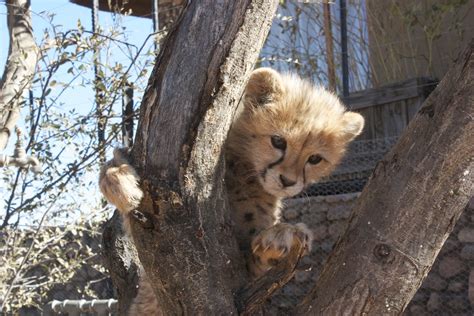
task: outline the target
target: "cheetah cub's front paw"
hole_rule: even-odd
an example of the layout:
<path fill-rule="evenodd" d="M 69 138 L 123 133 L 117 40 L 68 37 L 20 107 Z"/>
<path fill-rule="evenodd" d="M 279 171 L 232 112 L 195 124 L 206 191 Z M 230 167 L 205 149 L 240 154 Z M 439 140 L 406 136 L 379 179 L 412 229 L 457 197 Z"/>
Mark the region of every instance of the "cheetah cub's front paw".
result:
<path fill-rule="evenodd" d="M 128 213 L 137 208 L 140 202 L 143 197 L 143 193 L 139 186 L 139 178 L 134 168 L 129 163 L 127 157 L 128 156 L 127 149 L 123 148 L 116 148 L 114 151 L 114 158 L 106 163 L 101 169 L 99 179 L 99 186 L 101 191 L 105 197 L 111 204 L 115 205 L 124 216 L 128 215 Z"/>
<path fill-rule="evenodd" d="M 290 253 L 291 248 L 294 246 L 298 239 L 306 249 L 306 254 L 310 252 L 313 238 L 312 232 L 307 228 L 305 224 L 301 223 L 295 225 L 284 223 L 280 223 L 259 233 L 252 241 L 252 249 L 255 265 L 252 269 L 253 274 L 258 275 L 268 270 L 273 266 L 277 264 Z"/>

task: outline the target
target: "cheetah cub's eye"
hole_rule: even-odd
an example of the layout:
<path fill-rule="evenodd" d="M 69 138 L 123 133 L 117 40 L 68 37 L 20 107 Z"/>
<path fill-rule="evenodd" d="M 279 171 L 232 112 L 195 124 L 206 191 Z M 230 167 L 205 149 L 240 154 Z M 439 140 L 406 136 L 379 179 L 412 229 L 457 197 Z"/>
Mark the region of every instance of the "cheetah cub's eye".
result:
<path fill-rule="evenodd" d="M 308 162 L 313 165 L 315 165 L 321 162 L 324 159 L 319 155 L 312 155 L 308 158 Z"/>
<path fill-rule="evenodd" d="M 281 150 L 285 150 L 287 145 L 286 141 L 284 138 L 277 135 L 273 135 L 272 137 L 271 135 L 271 142 L 273 146 L 274 147 Z"/>

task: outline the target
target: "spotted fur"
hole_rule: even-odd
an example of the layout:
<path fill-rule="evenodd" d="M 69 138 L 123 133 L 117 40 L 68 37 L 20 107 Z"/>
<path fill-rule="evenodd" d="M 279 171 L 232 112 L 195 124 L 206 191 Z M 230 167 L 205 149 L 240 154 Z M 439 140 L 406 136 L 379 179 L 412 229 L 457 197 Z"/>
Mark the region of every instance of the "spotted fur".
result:
<path fill-rule="evenodd" d="M 268 68 L 261 68 L 253 72 L 246 87 L 243 105 L 229 133 L 226 148 L 226 183 L 236 235 L 240 248 L 247 259 L 249 270 L 254 277 L 262 275 L 286 256 L 297 239 L 310 251 L 312 242 L 312 232 L 302 223 L 294 225 L 281 222 L 281 200 L 299 193 L 310 184 L 329 174 L 337 165 L 342 158 L 348 144 L 352 140 L 362 131 L 364 121 L 361 115 L 347 111 L 338 98 L 333 94 L 294 75 L 282 75 Z M 103 168 L 100 178 L 100 188 L 105 197 L 120 210 L 124 218 L 128 218 L 128 213 L 137 207 L 143 194 L 138 185 L 138 178 L 134 170 L 124 159 L 123 152 L 117 151 L 113 161 Z M 146 299 L 136 298 L 135 304 L 142 304 Z M 132 306 L 132 310 L 138 310 L 136 306 Z"/>
<path fill-rule="evenodd" d="M 309 251 L 311 247 L 312 235 L 303 223 L 293 225 L 280 223 L 281 199 L 293 196 L 299 193 L 310 184 L 329 174 L 337 166 L 345 151 L 348 143 L 361 132 L 364 122 L 362 116 L 353 112 L 348 112 L 336 96 L 321 87 L 314 86 L 294 75 L 281 75 L 275 71 L 267 68 L 262 68 L 253 72 L 246 88 L 243 108 L 230 130 L 226 151 L 227 170 L 226 181 L 236 233 L 241 248 L 248 256 L 249 269 L 254 276 L 259 276 L 287 255 L 296 238 L 306 243 Z"/>

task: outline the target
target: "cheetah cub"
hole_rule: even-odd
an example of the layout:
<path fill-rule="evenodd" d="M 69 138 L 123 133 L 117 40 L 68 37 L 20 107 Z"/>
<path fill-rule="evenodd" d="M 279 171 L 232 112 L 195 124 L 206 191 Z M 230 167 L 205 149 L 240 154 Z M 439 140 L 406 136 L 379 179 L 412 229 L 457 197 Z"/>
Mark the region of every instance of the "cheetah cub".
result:
<path fill-rule="evenodd" d="M 259 277 L 288 254 L 297 237 L 305 244 L 309 253 L 311 249 L 312 239 L 311 231 L 302 223 L 293 225 L 280 222 L 281 206 L 281 199 L 293 196 L 299 193 L 310 184 L 329 174 L 334 169 L 341 159 L 349 142 L 359 135 L 363 128 L 364 120 L 362 116 L 353 112 L 348 112 L 335 95 L 320 87 L 316 87 L 294 75 L 282 75 L 266 67 L 253 71 L 246 88 L 243 109 L 235 121 L 229 133 L 226 150 L 226 159 L 227 165 L 226 182 L 237 238 L 241 248 L 247 256 L 248 267 L 253 276 Z"/>
<path fill-rule="evenodd" d="M 226 183 L 236 235 L 240 247 L 247 259 L 248 269 L 255 278 L 262 275 L 286 256 L 297 239 L 310 251 L 312 240 L 311 231 L 302 223 L 294 225 L 280 222 L 281 200 L 299 193 L 310 184 L 327 175 L 334 169 L 341 159 L 349 142 L 355 138 L 363 129 L 364 121 L 362 116 L 356 113 L 347 111 L 335 95 L 294 75 L 282 75 L 272 69 L 262 68 L 253 72 L 246 87 L 243 106 L 231 128 L 226 146 Z M 128 225 L 128 213 L 137 207 L 143 195 L 138 185 L 139 179 L 133 168 L 128 164 L 120 150 L 115 150 L 114 159 L 103 168 L 100 175 L 100 189 L 109 202 L 115 205 L 123 215 L 126 229 Z"/>

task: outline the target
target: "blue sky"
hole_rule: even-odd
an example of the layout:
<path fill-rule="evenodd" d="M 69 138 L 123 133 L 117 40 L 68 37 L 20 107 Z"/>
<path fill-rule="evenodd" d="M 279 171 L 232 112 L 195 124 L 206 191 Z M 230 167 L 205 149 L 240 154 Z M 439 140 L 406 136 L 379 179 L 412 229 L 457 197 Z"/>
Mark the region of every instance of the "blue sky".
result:
<path fill-rule="evenodd" d="M 35 38 L 38 44 L 41 40 L 45 29 L 52 29 L 46 13 L 54 15 L 53 24 L 60 27 L 59 32 L 77 28 L 77 21 L 80 20 L 85 29 L 91 31 L 91 10 L 71 3 L 66 0 L 31 0 L 32 20 Z M 153 30 L 151 19 L 140 18 L 128 16 L 119 16 L 104 12 L 99 13 L 99 24 L 105 32 L 116 25 L 117 19 L 121 21 L 120 25 L 126 27 L 123 40 L 138 47 L 142 46 L 147 37 Z M 61 110 L 75 109 L 79 113 L 88 113 L 94 106 L 94 91 L 90 85 L 82 86 L 78 84 L 68 90 L 61 97 Z M 2 72 L 8 55 L 9 41 L 6 19 L 7 8 L 4 1 L 0 0 L 0 68 Z M 108 63 L 121 62 L 126 68 L 131 61 L 120 49 L 114 49 Z M 92 198 L 87 201 L 90 207 L 98 206 L 99 197 L 98 189 L 93 195 L 86 190 L 91 187 L 83 184 L 83 188 L 74 188 L 74 192 L 78 196 L 81 189 Z M 68 147 L 62 156 L 61 164 L 65 165 L 78 154 Z M 70 76 L 66 72 L 68 67 L 63 67 L 54 79 L 67 81 Z M 97 173 L 89 172 L 84 178 L 84 183 L 91 181 L 96 183 Z M 6 196 L 10 194 L 10 190 L 6 187 L 6 183 L 0 183 L 0 196 Z M 5 152 L 7 155 L 12 153 L 15 138 L 12 138 Z M 88 208 L 79 198 L 78 208 L 86 214 Z M 24 126 L 24 115 L 17 124 L 27 132 L 28 128 Z M 0 215 L 5 205 L 3 199 L 0 199 Z M 142 97 L 141 92 L 136 92 L 135 97 L 137 102 Z M 147 47 L 151 47 L 152 42 L 150 38 L 147 43 Z M 86 76 L 94 77 L 91 69 Z M 39 185 L 44 185 L 40 174 L 39 179 Z M 37 210 L 36 215 L 42 214 L 41 210 Z M 70 200 L 76 198 L 67 196 L 66 199 Z M 30 217 L 26 223 L 30 223 Z M 53 87 L 52 96 L 55 88 Z"/>
<path fill-rule="evenodd" d="M 73 4 L 66 0 L 31 0 L 31 7 L 33 28 L 35 37 L 38 44 L 41 40 L 45 29 L 51 29 L 51 23 L 46 17 L 47 14 L 54 14 L 53 22 L 55 26 L 60 26 L 59 30 L 65 31 L 77 28 L 78 19 L 86 30 L 92 31 L 91 10 L 85 7 Z M 124 32 L 125 36 L 123 40 L 138 47 L 142 45 L 148 35 L 153 32 L 152 22 L 151 19 L 141 18 L 129 16 L 116 15 L 106 12 L 99 12 L 99 25 L 104 31 L 114 27 L 114 20 L 118 19 L 122 20 L 120 24 L 126 27 Z M 89 106 L 94 104 L 94 91 L 88 87 L 75 86 L 73 89 L 68 89 L 62 97 L 63 100 L 71 100 L 64 105 L 76 108 L 80 112 L 85 105 L 89 110 Z M 2 72 L 8 55 L 8 34 L 6 20 L 6 14 L 7 10 L 3 0 L 0 0 L 0 38 L 0 68 Z M 123 62 L 126 67 L 129 63 L 129 58 L 123 55 L 119 50 L 114 50 L 112 57 L 108 61 L 112 64 L 115 62 Z M 61 80 L 61 71 L 65 73 L 68 68 L 60 69 L 58 80 Z M 140 98 L 141 95 L 134 94 L 136 98 Z M 151 45 L 151 39 L 147 42 Z M 65 74 L 63 78 L 68 78 Z M 91 70 L 91 79 L 93 74 Z"/>
<path fill-rule="evenodd" d="M 80 19 L 85 28 L 91 30 L 91 10 L 87 8 L 73 4 L 66 0 L 31 0 L 31 6 L 33 25 L 34 31 L 36 38 L 40 39 L 44 29 L 49 27 L 49 22 L 42 16 L 42 12 L 50 12 L 55 14 L 54 23 L 58 25 L 62 25 L 64 30 L 76 28 L 78 19 Z M 140 18 L 128 16 L 129 17 L 121 17 L 127 28 L 128 41 L 133 44 L 140 46 L 143 42 L 148 34 L 152 32 L 152 23 L 151 19 Z M 0 14 L 2 17 L 0 23 L 0 69 L 3 69 L 8 52 L 8 36 L 6 20 L 6 8 L 4 1 L 0 1 Z M 105 12 L 100 12 L 99 17 L 99 23 L 104 29 L 113 26 L 113 14 Z"/>

